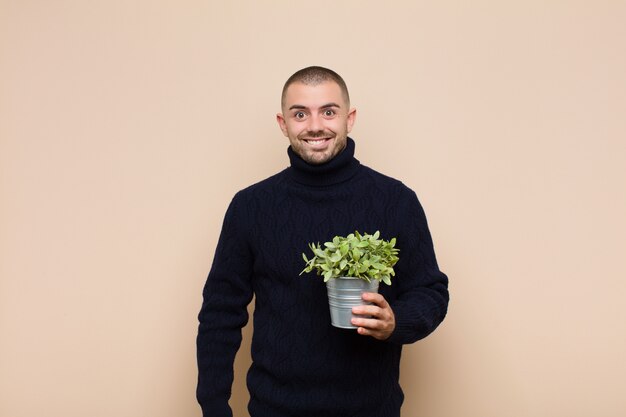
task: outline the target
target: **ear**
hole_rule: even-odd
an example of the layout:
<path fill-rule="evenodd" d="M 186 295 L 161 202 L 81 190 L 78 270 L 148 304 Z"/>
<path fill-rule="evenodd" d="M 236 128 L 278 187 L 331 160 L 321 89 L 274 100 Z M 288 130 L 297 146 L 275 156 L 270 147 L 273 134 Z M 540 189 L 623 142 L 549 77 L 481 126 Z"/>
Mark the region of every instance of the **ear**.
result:
<path fill-rule="evenodd" d="M 356 114 L 357 112 L 356 108 L 351 108 L 348 113 L 346 122 L 347 126 L 347 132 L 350 133 L 354 124 L 356 119 Z"/>
<path fill-rule="evenodd" d="M 276 118 L 277 121 L 279 126 L 285 137 L 288 137 L 288 134 L 286 124 L 284 117 L 282 113 L 277 113 Z"/>

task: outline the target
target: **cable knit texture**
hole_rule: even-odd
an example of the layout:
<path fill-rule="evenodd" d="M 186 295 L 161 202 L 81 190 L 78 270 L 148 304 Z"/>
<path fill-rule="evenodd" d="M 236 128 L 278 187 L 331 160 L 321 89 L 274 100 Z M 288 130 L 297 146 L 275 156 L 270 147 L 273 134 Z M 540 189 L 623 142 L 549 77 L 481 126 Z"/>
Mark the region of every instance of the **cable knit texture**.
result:
<path fill-rule="evenodd" d="M 336 158 L 322 165 L 309 165 L 289 148 L 290 167 L 275 175 L 237 193 L 227 210 L 212 266 L 204 290 L 197 344 L 199 375 L 197 397 L 205 417 L 231 417 L 232 412 L 228 405 L 233 377 L 233 360 L 241 341 L 241 329 L 249 320 L 246 307 L 255 295 L 252 349 L 253 363 L 246 379 L 251 396 L 249 410 L 252 417 L 399 417 L 403 396 L 399 383 L 399 367 L 402 345 L 414 342 L 430 334 L 445 317 L 448 303 L 447 278 L 438 268 L 424 212 L 414 192 L 400 182 L 362 165 L 354 157 L 355 143 L 348 138 L 348 145 Z M 308 242 L 326 242 L 337 235 L 346 236 L 356 230 L 364 234 L 379 230 L 383 239 L 396 238 L 400 252 L 391 286 L 381 284 L 380 291 L 393 307 L 397 328 L 388 340 L 380 341 L 358 334 L 354 331 L 331 327 L 326 288 L 322 278 L 312 273 L 299 276 L 305 265 L 300 253 L 309 253 Z"/>

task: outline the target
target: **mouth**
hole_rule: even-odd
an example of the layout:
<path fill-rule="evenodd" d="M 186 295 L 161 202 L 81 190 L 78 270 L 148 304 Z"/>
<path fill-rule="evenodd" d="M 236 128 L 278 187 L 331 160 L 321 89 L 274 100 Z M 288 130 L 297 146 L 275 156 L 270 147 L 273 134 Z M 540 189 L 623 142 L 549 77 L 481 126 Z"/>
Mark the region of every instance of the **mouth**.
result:
<path fill-rule="evenodd" d="M 303 141 L 310 145 L 314 147 L 317 147 L 322 146 L 332 139 L 333 138 L 312 138 L 310 139 L 303 139 Z"/>

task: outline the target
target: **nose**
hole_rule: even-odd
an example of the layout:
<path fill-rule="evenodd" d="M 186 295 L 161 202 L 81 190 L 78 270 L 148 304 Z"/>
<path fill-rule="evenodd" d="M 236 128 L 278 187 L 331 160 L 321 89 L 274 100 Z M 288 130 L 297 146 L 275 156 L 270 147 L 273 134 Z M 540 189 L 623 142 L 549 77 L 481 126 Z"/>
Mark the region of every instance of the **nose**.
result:
<path fill-rule="evenodd" d="M 323 126 L 322 121 L 320 116 L 313 114 L 309 119 L 309 121 L 308 130 L 312 132 L 318 132 L 323 131 Z"/>

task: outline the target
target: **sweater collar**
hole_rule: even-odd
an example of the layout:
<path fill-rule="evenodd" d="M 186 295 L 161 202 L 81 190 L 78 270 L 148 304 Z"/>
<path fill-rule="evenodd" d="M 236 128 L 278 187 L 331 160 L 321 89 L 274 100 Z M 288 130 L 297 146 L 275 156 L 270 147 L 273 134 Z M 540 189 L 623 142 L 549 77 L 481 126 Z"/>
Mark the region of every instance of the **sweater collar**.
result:
<path fill-rule="evenodd" d="M 327 186 L 343 182 L 349 179 L 356 173 L 360 166 L 360 162 L 354 158 L 355 144 L 353 140 L 348 137 L 346 147 L 337 155 L 329 161 L 319 165 L 309 164 L 293 151 L 291 145 L 288 149 L 288 155 L 290 160 L 291 166 L 288 170 L 292 178 L 297 182 L 305 185 L 318 186 Z"/>

